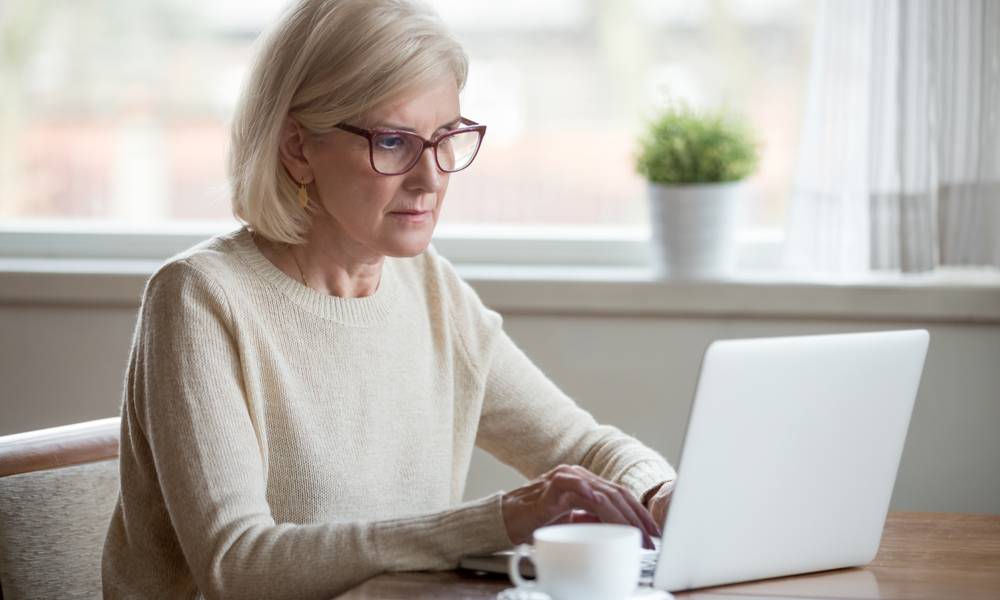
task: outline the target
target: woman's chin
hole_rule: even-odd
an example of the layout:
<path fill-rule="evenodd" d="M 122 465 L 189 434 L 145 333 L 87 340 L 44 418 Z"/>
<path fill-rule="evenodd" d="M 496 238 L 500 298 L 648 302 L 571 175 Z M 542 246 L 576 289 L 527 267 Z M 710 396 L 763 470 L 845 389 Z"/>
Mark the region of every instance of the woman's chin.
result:
<path fill-rule="evenodd" d="M 424 252 L 431 242 L 433 230 L 432 229 L 427 232 L 408 232 L 404 234 L 395 235 L 387 246 L 386 251 L 386 256 L 401 257 L 412 257 L 417 256 Z"/>

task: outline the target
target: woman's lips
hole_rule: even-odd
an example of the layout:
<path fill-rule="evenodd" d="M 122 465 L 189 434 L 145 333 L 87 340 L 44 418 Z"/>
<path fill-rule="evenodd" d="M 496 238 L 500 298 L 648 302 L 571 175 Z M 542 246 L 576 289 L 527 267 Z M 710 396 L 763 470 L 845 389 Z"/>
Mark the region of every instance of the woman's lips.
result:
<path fill-rule="evenodd" d="M 398 212 L 390 212 L 389 215 L 407 223 L 421 223 L 426 221 L 431 217 L 432 213 L 431 211 L 400 211 Z"/>

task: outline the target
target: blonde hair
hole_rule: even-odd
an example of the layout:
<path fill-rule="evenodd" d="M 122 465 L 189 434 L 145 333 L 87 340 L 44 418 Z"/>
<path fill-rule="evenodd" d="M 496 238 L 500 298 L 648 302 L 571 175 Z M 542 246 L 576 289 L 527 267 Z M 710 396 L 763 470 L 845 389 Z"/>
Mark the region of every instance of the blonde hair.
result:
<path fill-rule="evenodd" d="M 280 137 L 287 117 L 294 119 L 308 134 L 323 134 L 342 122 L 356 119 L 378 106 L 436 82 L 443 75 L 453 75 L 460 91 L 464 85 L 469 62 L 459 43 L 450 36 L 434 10 L 418 0 L 297 0 L 263 38 L 233 119 L 228 164 L 234 215 L 257 233 L 274 242 L 301 244 L 312 220 L 309 211 L 296 201 L 298 183 L 287 172 L 279 158 Z"/>

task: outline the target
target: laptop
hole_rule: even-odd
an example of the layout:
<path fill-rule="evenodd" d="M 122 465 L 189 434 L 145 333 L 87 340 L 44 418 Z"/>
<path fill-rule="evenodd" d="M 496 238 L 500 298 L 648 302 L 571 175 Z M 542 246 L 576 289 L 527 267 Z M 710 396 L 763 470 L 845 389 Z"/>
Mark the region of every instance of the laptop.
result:
<path fill-rule="evenodd" d="M 705 352 L 678 466 L 678 481 L 657 550 L 643 553 L 643 583 L 665 591 L 677 591 L 869 564 L 878 550 L 929 343 L 927 330 L 899 331 L 714 341 Z M 508 553 L 463 557 L 460 568 L 506 574 Z"/>

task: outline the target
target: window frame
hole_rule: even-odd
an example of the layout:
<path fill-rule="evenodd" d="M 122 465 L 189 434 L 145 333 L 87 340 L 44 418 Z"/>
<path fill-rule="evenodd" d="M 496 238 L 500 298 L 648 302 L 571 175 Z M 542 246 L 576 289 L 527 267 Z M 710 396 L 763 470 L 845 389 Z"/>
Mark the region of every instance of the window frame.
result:
<path fill-rule="evenodd" d="M 456 264 L 539 267 L 546 266 L 649 268 L 652 247 L 648 229 L 640 227 L 544 226 L 499 226 L 443 224 L 438 226 L 432 242 L 437 250 Z M 162 261 L 215 235 L 238 228 L 237 222 L 177 222 L 154 226 L 123 223 L 74 221 L 0 221 L 0 258 L 44 260 L 91 259 Z M 739 268 L 778 269 L 785 236 L 780 229 L 746 229 L 738 234 Z"/>

